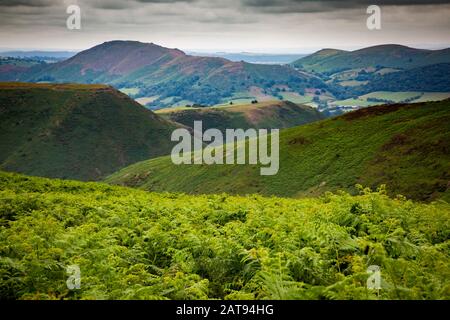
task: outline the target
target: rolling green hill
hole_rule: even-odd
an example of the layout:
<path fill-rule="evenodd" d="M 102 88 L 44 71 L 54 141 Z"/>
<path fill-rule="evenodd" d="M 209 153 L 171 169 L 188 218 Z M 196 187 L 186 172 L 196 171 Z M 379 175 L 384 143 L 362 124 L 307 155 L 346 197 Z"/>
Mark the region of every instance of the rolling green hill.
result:
<path fill-rule="evenodd" d="M 234 62 L 218 57 L 204 57 L 187 55 L 178 49 L 168 49 L 152 43 L 143 43 L 135 41 L 110 41 L 81 52 L 71 58 L 61 62 L 42 66 L 34 68 L 22 76 L 20 80 L 33 82 L 46 81 L 55 82 L 106 83 L 120 89 L 124 88 L 138 90 L 134 97 L 159 97 L 152 102 L 153 107 L 166 107 L 185 100 L 200 104 L 213 105 L 223 102 L 223 99 L 231 99 L 236 92 L 249 91 L 251 87 L 256 87 L 261 90 L 276 93 L 277 86 L 283 85 L 298 91 L 307 88 L 326 87 L 322 80 L 312 75 L 299 72 L 288 66 L 251 64 L 243 62 Z"/>
<path fill-rule="evenodd" d="M 448 81 L 448 67 L 450 63 L 450 49 L 440 50 L 428 50 L 416 49 L 398 45 L 383 45 L 352 51 L 325 49 L 301 59 L 289 65 L 273 65 L 248 63 L 241 61 L 232 61 L 219 57 L 208 57 L 188 55 L 177 49 L 170 49 L 151 43 L 143 43 L 135 41 L 110 41 L 85 50 L 66 60 L 56 63 L 37 63 L 31 64 L 23 59 L 0 66 L 0 80 L 61 83 L 105 83 L 123 91 L 147 107 L 154 110 L 163 108 L 197 104 L 212 106 L 231 103 L 248 103 L 255 99 L 259 101 L 280 100 L 289 100 L 295 103 L 302 101 L 316 99 L 312 103 L 322 111 L 329 109 L 334 114 L 345 112 L 346 108 L 337 108 L 329 102 L 345 100 L 377 91 L 403 91 L 450 92 L 450 85 Z"/>
<path fill-rule="evenodd" d="M 109 183 L 138 187 L 146 190 L 163 191 L 178 191 L 192 193 L 208 193 L 227 192 L 235 194 L 258 194 L 297 197 L 321 194 L 326 191 L 341 189 L 353 191 L 356 183 L 371 187 L 386 184 L 389 193 L 393 195 L 401 194 L 414 199 L 427 201 L 439 198 L 450 200 L 450 100 L 439 102 L 377 106 L 352 112 L 342 116 L 284 130 L 280 133 L 280 170 L 276 176 L 259 176 L 259 166 L 239 165 L 173 165 L 169 156 L 141 162 L 121 170 L 106 179 Z"/>
<path fill-rule="evenodd" d="M 286 101 L 270 101 L 247 105 L 209 108 L 189 108 L 177 109 L 170 111 L 163 109 L 157 114 L 168 119 L 183 124 L 192 128 L 194 121 L 202 121 L 204 129 L 215 128 L 219 129 L 223 132 L 227 129 L 239 128 L 244 129 L 253 128 L 257 129 L 264 128 L 286 128 L 300 125 L 324 119 L 324 116 L 319 112 L 311 107 L 299 105 Z"/>
<path fill-rule="evenodd" d="M 351 103 L 355 108 L 375 104 L 372 102 L 384 103 L 389 102 L 388 96 L 379 97 L 377 101 L 372 101 L 362 104 L 356 101 L 356 97 L 377 92 L 422 92 L 423 101 L 430 101 L 434 99 L 426 100 L 431 92 L 450 93 L 450 81 L 448 75 L 450 71 L 450 48 L 442 50 L 428 50 L 416 49 L 398 45 L 381 45 L 354 51 L 346 51 L 330 49 L 325 49 L 304 58 L 298 60 L 292 64 L 297 69 L 316 74 L 328 85 L 327 91 L 333 95 L 328 102 L 319 104 L 319 109 L 334 114 L 339 114 L 350 111 L 345 105 Z M 402 102 L 411 102 L 417 99 L 413 99 Z"/>
<path fill-rule="evenodd" d="M 309 56 L 300 59 L 292 63 L 293 66 L 312 72 L 320 73 L 333 74 L 340 71 L 359 68 L 364 68 L 380 66 L 388 68 L 411 69 L 436 64 L 450 62 L 450 48 L 442 50 L 429 50 L 417 49 L 399 45 L 381 45 L 353 51 L 347 51 L 328 49 L 322 50 Z"/>
<path fill-rule="evenodd" d="M 226 195 L 193 196 L 167 193 L 159 194 L 97 183 L 87 183 L 39 178 L 0 172 L 0 299 L 93 299 L 173 299 L 177 300 L 206 299 L 328 299 L 433 300 L 450 299 L 449 250 L 450 206 L 446 203 L 419 204 L 399 198 L 390 200 L 382 189 L 372 194 L 365 190 L 361 195 L 329 194 L 321 198 L 301 199 L 265 198 L 260 196 L 238 197 Z M 371 265 L 379 266 L 381 273 L 381 290 L 367 289 L 368 269 Z M 79 290 L 68 290 L 66 282 L 69 276 L 66 271 L 69 266 L 78 267 L 81 281 Z"/>
<path fill-rule="evenodd" d="M 127 96 L 108 86 L 102 85 L 90 85 L 66 84 L 62 85 L 13 83 L 0 83 L 0 166 L 2 170 L 22 172 L 32 175 L 89 180 L 100 179 L 127 165 L 153 157 L 169 154 L 171 149 L 170 135 L 175 125 L 161 118 L 132 100 Z"/>

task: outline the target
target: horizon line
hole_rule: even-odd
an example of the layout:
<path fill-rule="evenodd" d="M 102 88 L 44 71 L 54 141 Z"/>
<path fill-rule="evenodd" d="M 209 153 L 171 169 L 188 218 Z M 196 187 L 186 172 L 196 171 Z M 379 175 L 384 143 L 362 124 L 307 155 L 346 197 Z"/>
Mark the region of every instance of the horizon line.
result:
<path fill-rule="evenodd" d="M 162 45 L 152 42 L 146 42 L 138 40 L 125 40 L 119 39 L 117 40 L 111 40 L 100 42 L 97 44 L 83 48 L 39 48 L 33 47 L 29 48 L 23 47 L 0 47 L 0 53 L 3 53 L 11 51 L 28 52 L 36 51 L 59 52 L 63 52 L 78 53 L 102 44 L 115 41 L 132 41 L 149 44 L 151 43 L 170 49 L 176 49 L 184 51 L 182 52 L 209 54 L 250 54 L 285 55 L 310 54 L 321 50 L 330 49 L 348 51 L 356 51 L 362 49 L 385 45 L 396 45 L 413 48 L 414 49 L 437 50 L 444 50 L 450 48 L 450 44 L 414 44 L 415 45 L 396 43 L 379 43 L 368 45 L 361 45 L 339 46 L 334 47 L 330 46 L 294 48 L 280 48 L 275 51 L 271 48 L 236 49 L 218 48 L 182 48 Z"/>

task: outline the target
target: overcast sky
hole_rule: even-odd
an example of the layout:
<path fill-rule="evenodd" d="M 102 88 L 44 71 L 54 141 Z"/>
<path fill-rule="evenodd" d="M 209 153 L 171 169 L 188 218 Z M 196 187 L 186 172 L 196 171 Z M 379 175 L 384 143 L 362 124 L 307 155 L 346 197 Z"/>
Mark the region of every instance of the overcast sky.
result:
<path fill-rule="evenodd" d="M 0 48 L 5 49 L 53 49 L 82 50 L 109 40 L 136 40 L 156 43 L 167 47 L 195 51 L 259 52 L 278 53 L 306 53 L 322 48 L 351 49 L 385 43 L 395 43 L 424 48 L 437 48 L 450 47 L 450 0 L 330 0 L 326 1 L 306 0 L 16 0 L 0 0 Z M 367 8 L 370 4 L 380 5 L 382 12 L 382 30 L 370 31 L 366 28 Z M 81 7 L 82 30 L 67 30 L 66 25 L 66 7 L 71 4 L 77 4 Z"/>

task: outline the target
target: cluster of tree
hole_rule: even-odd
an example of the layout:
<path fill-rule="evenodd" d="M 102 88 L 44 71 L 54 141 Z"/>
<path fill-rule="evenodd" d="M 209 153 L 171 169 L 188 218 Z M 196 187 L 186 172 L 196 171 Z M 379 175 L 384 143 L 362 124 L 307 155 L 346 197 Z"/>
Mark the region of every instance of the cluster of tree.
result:
<path fill-rule="evenodd" d="M 191 105 L 189 104 L 185 106 L 188 108 L 204 108 L 208 107 L 208 106 L 200 104 L 195 103 Z"/>
<path fill-rule="evenodd" d="M 393 101 L 388 99 L 384 99 L 372 97 L 370 97 L 366 99 L 369 102 L 374 102 L 378 103 L 391 104 L 396 103 Z"/>

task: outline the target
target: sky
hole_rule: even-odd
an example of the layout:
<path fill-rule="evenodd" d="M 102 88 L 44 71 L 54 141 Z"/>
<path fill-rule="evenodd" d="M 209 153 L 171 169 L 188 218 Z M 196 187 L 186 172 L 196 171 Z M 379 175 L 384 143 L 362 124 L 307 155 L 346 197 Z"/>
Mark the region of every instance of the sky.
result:
<path fill-rule="evenodd" d="M 0 0 L 0 49 L 83 50 L 107 41 L 116 40 L 135 40 L 155 43 L 166 47 L 199 52 L 309 53 L 324 48 L 333 48 L 351 50 L 378 44 L 395 43 L 414 47 L 435 49 L 450 47 L 450 0 L 330 0 L 326 1 L 312 0 L 15 0 Z M 66 26 L 66 21 L 69 16 L 66 12 L 67 7 L 74 4 L 81 8 L 81 30 L 69 30 Z M 366 11 L 369 5 L 378 5 L 381 9 L 381 30 L 369 30 L 365 23 L 369 16 Z"/>

